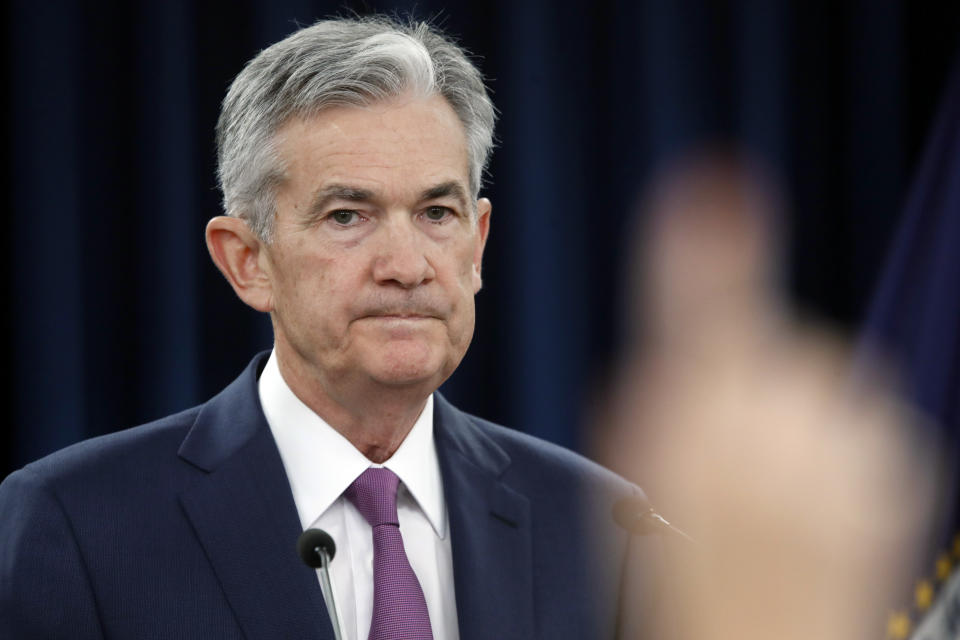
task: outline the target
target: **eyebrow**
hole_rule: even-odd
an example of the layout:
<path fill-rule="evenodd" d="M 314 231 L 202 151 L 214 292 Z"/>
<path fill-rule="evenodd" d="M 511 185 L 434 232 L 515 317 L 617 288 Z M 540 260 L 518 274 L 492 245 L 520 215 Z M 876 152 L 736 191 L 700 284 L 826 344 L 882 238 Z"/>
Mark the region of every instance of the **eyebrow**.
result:
<path fill-rule="evenodd" d="M 447 197 L 454 197 L 465 209 L 468 203 L 466 193 L 461 184 L 455 181 L 449 181 L 427 189 L 421 193 L 421 201 L 436 199 Z"/>
<path fill-rule="evenodd" d="M 313 198 L 311 205 L 304 220 L 304 224 L 309 227 L 321 219 L 330 202 L 337 200 L 356 202 L 365 202 L 373 199 L 374 195 L 370 190 L 338 184 L 332 184 L 318 191 Z"/>
<path fill-rule="evenodd" d="M 344 185 L 334 184 L 321 189 L 314 198 L 311 209 L 316 212 L 324 209 L 329 202 L 333 200 L 344 200 L 356 202 L 368 201 L 374 198 L 373 191 Z"/>

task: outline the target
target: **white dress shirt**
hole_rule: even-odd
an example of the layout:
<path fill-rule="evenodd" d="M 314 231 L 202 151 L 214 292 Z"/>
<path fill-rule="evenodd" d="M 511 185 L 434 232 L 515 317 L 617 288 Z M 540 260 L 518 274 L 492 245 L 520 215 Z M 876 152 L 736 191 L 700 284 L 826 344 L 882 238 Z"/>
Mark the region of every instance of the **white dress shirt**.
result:
<path fill-rule="evenodd" d="M 388 468 L 399 477 L 398 516 L 406 553 L 423 589 L 435 639 L 458 639 L 451 544 L 441 476 L 433 436 L 433 398 L 431 394 L 411 431 L 391 458 L 380 465 L 371 462 L 344 437 L 310 409 L 293 393 L 281 375 L 274 351 L 259 378 L 259 394 L 263 410 L 280 452 L 303 528 L 321 528 L 331 535 L 336 544 L 336 554 L 330 566 L 330 577 L 344 640 L 366 640 L 370 629 L 373 599 L 373 548 L 371 527 L 355 507 L 341 494 L 366 468 L 380 466 Z"/>

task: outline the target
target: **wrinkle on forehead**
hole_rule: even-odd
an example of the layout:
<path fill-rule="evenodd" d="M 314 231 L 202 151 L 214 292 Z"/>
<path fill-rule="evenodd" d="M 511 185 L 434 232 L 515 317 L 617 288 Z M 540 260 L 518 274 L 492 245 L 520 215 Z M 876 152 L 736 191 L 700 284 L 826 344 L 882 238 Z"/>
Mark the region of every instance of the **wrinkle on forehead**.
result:
<path fill-rule="evenodd" d="M 279 150 L 284 157 L 288 178 L 313 195 L 334 184 L 381 192 L 392 191 L 403 192 L 407 198 L 441 184 L 458 183 L 462 192 L 469 193 L 468 158 L 465 134 L 461 123 L 447 102 L 440 95 L 425 99 L 419 98 L 378 103 L 365 107 L 335 107 L 305 118 L 293 118 L 278 131 Z"/>

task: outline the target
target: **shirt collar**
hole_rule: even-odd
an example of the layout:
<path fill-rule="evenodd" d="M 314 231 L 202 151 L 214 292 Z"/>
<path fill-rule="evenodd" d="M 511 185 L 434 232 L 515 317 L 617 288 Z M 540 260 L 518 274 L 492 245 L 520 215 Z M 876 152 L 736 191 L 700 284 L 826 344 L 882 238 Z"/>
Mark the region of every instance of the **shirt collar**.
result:
<path fill-rule="evenodd" d="M 438 536 L 442 539 L 446 537 L 446 517 L 439 463 L 434 443 L 433 426 L 433 398 L 432 393 L 428 398 L 424 408 L 408 435 L 390 458 L 382 465 L 395 473 L 424 513 Z"/>
<path fill-rule="evenodd" d="M 384 466 L 396 474 L 425 515 L 440 538 L 445 538 L 447 525 L 440 470 L 433 437 L 433 395 L 429 396 L 424 408 L 413 427 L 392 457 L 380 465 L 373 464 L 343 436 L 309 408 L 293 393 L 281 375 L 274 350 L 260 376 L 258 386 L 261 405 L 279 450 L 295 500 L 302 527 L 306 529 L 337 500 L 346 489 L 363 471 L 372 466 Z"/>

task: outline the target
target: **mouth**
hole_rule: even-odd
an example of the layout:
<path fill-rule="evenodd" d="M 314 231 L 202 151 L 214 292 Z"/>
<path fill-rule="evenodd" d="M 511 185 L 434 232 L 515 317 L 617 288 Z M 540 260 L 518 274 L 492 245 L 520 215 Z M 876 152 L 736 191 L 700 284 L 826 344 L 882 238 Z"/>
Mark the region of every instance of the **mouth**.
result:
<path fill-rule="evenodd" d="M 379 311 L 366 314 L 362 318 L 369 319 L 398 320 L 411 320 L 409 321 L 436 319 L 440 319 L 439 316 L 431 312 L 417 311 L 419 312 L 401 311 Z"/>
<path fill-rule="evenodd" d="M 440 319 L 436 316 L 422 313 L 376 313 L 363 316 L 361 320 L 371 321 L 377 323 L 399 325 L 414 325 Z"/>

